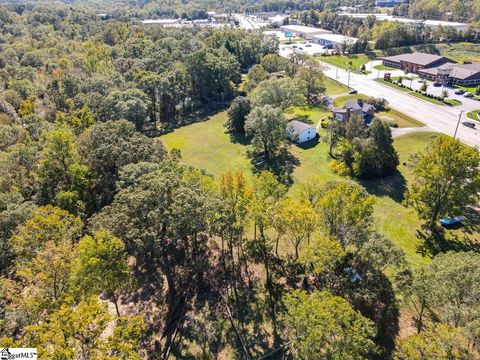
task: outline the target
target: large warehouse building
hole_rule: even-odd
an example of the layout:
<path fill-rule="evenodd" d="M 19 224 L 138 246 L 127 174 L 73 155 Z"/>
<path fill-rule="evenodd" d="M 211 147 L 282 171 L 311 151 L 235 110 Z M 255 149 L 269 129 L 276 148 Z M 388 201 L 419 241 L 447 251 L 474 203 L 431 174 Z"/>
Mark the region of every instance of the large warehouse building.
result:
<path fill-rule="evenodd" d="M 295 36 L 303 38 L 307 40 L 311 40 L 313 37 L 315 35 L 331 33 L 332 32 L 324 29 L 306 26 L 300 25 L 285 25 L 280 27 L 280 30 L 285 33 L 290 33 Z"/>
<path fill-rule="evenodd" d="M 324 34 L 314 35 L 312 39 L 312 42 L 322 46 L 324 46 L 330 49 L 342 50 L 341 47 L 346 45 L 349 46 L 355 44 L 358 40 L 357 38 L 336 34 L 326 33 L 328 34 Z"/>

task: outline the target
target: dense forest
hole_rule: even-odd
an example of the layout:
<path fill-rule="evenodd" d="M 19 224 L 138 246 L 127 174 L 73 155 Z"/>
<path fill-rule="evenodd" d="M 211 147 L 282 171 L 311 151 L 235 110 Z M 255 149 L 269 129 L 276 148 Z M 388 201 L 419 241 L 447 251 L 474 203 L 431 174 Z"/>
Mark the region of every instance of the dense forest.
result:
<path fill-rule="evenodd" d="M 396 7 L 397 8 L 393 10 L 403 15 L 408 15 L 413 18 L 421 19 L 425 18 L 430 19 L 441 19 L 465 22 L 476 22 L 480 21 L 480 1 L 476 0 L 458 0 L 454 1 L 434 0 L 412 0 Z"/>
<path fill-rule="evenodd" d="M 251 160 L 275 164 L 289 157 L 283 111 L 298 101 L 314 103 L 312 95 L 325 92 L 323 70 L 317 61 L 297 55 L 288 60 L 276 55 L 278 42 L 260 32 L 231 29 L 171 29 L 138 25 L 138 5 L 153 6 L 135 1 L 132 7 L 115 2 L 110 17 L 97 16 L 98 9 L 90 3 L 41 3 L 0 5 L 0 288 L 0 347 L 37 347 L 42 359 L 476 359 L 480 345 L 480 254 L 465 248 L 440 253 L 421 269 L 412 269 L 403 251 L 373 226 L 374 197 L 355 181 L 309 181 L 292 194 L 286 167 L 248 174 L 227 172 L 218 178 L 184 163 L 180 151 L 166 149 L 157 135 L 199 120 L 220 109 L 229 113 L 225 129 L 235 142 L 251 137 Z M 435 234 L 438 219 L 477 201 L 480 188 L 478 151 L 450 138 L 439 138 L 415 159 L 414 178 L 405 202 L 419 214 L 429 235 Z M 377 119 L 368 130 L 360 121 L 330 127 L 330 151 L 340 148 L 337 164 L 354 179 L 380 178 L 395 173 L 399 162 L 389 126 Z M 407 308 L 411 333 L 400 338 L 400 307 Z M 175 9 L 176 1 L 165 7 Z"/>

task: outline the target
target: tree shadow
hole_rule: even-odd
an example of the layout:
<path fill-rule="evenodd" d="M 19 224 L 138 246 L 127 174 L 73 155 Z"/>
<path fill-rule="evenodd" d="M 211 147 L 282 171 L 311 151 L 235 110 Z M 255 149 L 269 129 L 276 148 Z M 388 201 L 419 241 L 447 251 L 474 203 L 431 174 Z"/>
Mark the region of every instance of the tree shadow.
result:
<path fill-rule="evenodd" d="M 230 141 L 233 143 L 240 144 L 245 146 L 250 145 L 251 141 L 252 138 L 248 136 L 245 133 L 231 132 L 229 133 L 228 133 L 230 137 Z"/>
<path fill-rule="evenodd" d="M 404 195 L 407 189 L 406 181 L 403 175 L 398 171 L 394 175 L 383 178 L 375 179 L 358 179 L 359 183 L 363 185 L 369 194 L 379 196 L 387 196 L 391 198 L 396 202 L 401 203 L 404 199 Z"/>
<path fill-rule="evenodd" d="M 337 294 L 347 298 L 354 308 L 358 310 L 362 315 L 370 319 L 375 325 L 378 331 L 374 340 L 379 347 L 379 353 L 372 355 L 371 359 L 390 359 L 395 347 L 395 340 L 399 332 L 399 306 L 397 302 L 393 285 L 388 277 L 380 270 L 373 267 L 369 263 L 357 260 L 355 268 L 362 278 L 362 280 L 353 282 L 350 277 L 346 276 L 344 270 L 346 266 L 352 266 L 350 262 L 343 263 L 337 271 L 341 271 L 338 275 L 342 276 L 341 291 Z"/>
<path fill-rule="evenodd" d="M 300 161 L 290 152 L 288 147 L 284 146 L 274 156 L 267 160 L 268 159 L 259 160 L 259 158 L 255 156 L 252 156 L 251 161 L 253 168 L 253 172 L 257 174 L 263 171 L 268 171 L 275 175 L 278 181 L 290 187 L 293 183 L 293 173 L 296 166 L 300 165 Z"/>
<path fill-rule="evenodd" d="M 480 248 L 480 243 L 476 239 L 471 239 L 467 236 L 463 237 L 463 240 L 458 234 L 449 232 L 447 237 L 447 231 L 443 228 L 438 226 L 431 228 L 423 224 L 421 229 L 417 231 L 417 237 L 423 242 L 417 246 L 417 252 L 423 256 L 428 257 L 433 257 L 438 254 L 450 251 L 454 251 L 458 252 L 463 251 L 478 251 Z M 450 230 L 462 228 L 462 224 L 455 227 L 449 227 Z"/>

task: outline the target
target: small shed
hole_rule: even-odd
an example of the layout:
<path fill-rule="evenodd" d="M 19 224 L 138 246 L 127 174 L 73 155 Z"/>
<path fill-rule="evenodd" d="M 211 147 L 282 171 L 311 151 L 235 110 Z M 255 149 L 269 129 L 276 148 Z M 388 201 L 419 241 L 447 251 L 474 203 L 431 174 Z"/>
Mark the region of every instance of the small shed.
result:
<path fill-rule="evenodd" d="M 292 120 L 287 126 L 286 130 L 287 136 L 290 140 L 300 144 L 313 139 L 316 137 L 316 129 L 310 125 L 296 120 Z"/>

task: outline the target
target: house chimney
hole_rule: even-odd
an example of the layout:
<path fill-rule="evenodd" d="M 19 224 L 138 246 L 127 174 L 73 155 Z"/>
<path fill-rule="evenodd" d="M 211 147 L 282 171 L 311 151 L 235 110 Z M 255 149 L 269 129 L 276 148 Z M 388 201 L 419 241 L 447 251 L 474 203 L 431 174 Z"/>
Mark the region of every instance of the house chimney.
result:
<path fill-rule="evenodd" d="M 363 107 L 363 99 L 358 99 L 357 101 L 359 106 L 362 107 Z"/>

